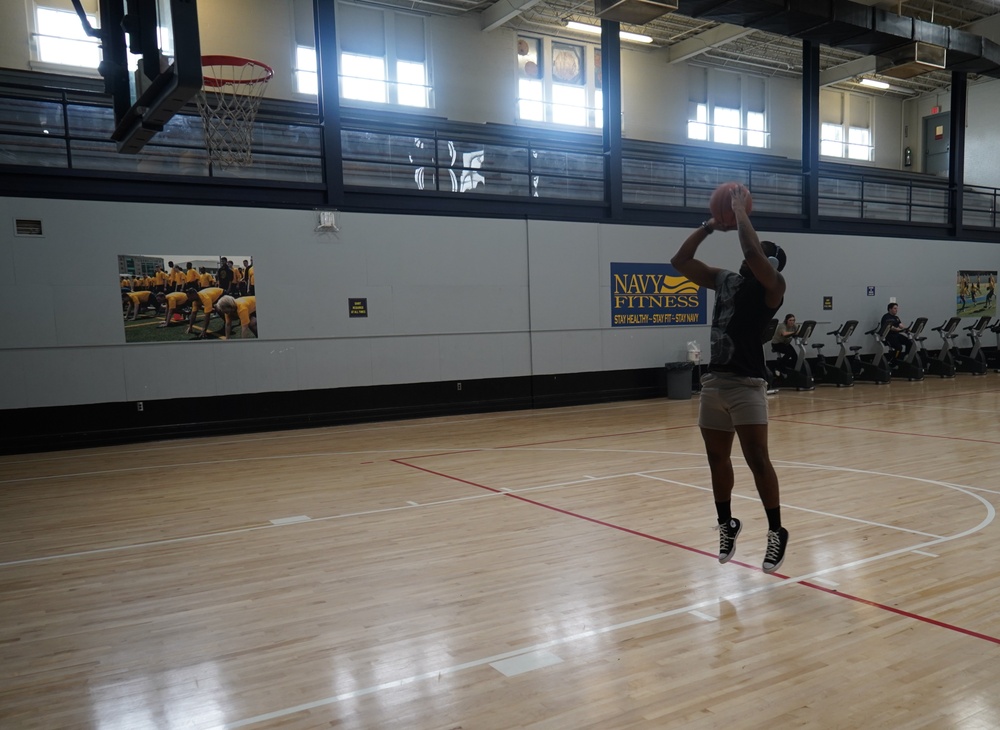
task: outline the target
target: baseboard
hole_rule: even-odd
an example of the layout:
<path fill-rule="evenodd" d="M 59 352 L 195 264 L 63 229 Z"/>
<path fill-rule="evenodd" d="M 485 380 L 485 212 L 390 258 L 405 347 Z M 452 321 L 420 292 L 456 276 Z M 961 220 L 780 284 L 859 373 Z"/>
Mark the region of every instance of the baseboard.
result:
<path fill-rule="evenodd" d="M 303 391 L 258 393 L 206 398 L 186 398 L 143 402 L 141 412 L 136 402 L 108 403 L 7 410 L 3 420 L 11 426 L 0 438 L 0 455 L 92 447 L 155 440 L 314 427 L 468 413 L 553 407 L 664 396 L 666 392 L 663 368 L 646 369 L 487 379 L 462 381 L 460 390 L 456 381 Z"/>

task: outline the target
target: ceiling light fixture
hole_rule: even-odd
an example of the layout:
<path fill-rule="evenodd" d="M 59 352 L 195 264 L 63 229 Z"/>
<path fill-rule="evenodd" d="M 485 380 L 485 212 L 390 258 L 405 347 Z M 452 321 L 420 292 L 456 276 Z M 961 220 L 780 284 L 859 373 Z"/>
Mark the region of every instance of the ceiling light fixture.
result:
<path fill-rule="evenodd" d="M 575 21 L 567 21 L 565 24 L 567 28 L 578 31 L 600 35 L 602 32 L 602 27 Z M 624 31 L 619 32 L 620 39 L 647 44 L 652 43 L 653 39 L 650 36 Z"/>
<path fill-rule="evenodd" d="M 861 85 L 884 90 L 890 88 L 890 84 L 885 82 L 874 79 L 869 78 L 861 78 L 859 82 Z"/>

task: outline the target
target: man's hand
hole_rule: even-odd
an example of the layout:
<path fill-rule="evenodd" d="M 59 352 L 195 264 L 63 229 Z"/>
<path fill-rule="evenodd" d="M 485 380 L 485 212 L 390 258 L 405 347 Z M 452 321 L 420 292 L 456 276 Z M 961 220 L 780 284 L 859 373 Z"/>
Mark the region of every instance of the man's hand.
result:
<path fill-rule="evenodd" d="M 712 231 L 722 231 L 724 232 L 737 229 L 737 225 L 728 226 L 717 220 L 713 217 L 710 217 L 705 223 Z"/>
<path fill-rule="evenodd" d="M 738 215 L 741 212 L 745 212 L 746 206 L 746 200 L 749 193 L 748 189 L 741 184 L 734 187 L 731 191 L 731 203 L 733 211 Z"/>

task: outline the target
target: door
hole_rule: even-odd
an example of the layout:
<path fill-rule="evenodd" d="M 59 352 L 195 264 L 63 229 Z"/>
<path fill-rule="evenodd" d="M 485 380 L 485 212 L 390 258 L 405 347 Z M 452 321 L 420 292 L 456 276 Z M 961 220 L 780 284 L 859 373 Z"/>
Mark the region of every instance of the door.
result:
<path fill-rule="evenodd" d="M 924 173 L 948 177 L 950 142 L 950 111 L 923 118 Z"/>

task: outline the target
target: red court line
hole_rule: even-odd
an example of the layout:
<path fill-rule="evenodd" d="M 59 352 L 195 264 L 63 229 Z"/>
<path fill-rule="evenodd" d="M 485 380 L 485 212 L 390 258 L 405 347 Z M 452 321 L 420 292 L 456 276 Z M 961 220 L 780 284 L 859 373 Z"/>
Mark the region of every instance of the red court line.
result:
<path fill-rule="evenodd" d="M 465 484 L 571 517 L 697 554 L 717 559 L 717 554 L 594 518 L 529 498 L 405 462 L 399 459 L 392 459 L 393 462 L 450 480 Z M 908 618 L 1000 645 L 1000 638 L 991 636 L 958 626 L 839 591 L 806 581 L 797 581 L 800 585 L 850 600 Z M 760 571 L 758 567 L 737 561 L 729 561 L 733 564 Z M 774 577 L 786 580 L 789 576 L 773 572 Z"/>

